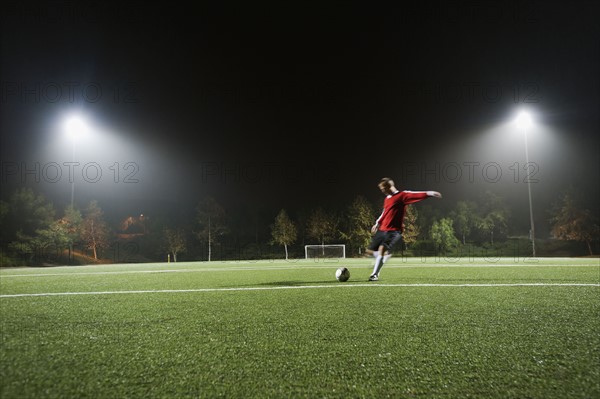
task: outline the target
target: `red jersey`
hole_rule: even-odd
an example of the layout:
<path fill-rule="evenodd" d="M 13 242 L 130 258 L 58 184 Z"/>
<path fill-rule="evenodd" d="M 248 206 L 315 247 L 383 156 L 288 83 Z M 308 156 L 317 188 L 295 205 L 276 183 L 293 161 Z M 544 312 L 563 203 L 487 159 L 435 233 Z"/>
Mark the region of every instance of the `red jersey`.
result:
<path fill-rule="evenodd" d="M 403 221 L 405 213 L 405 209 L 406 205 L 421 201 L 429 197 L 428 192 L 424 191 L 419 192 L 413 191 L 399 191 L 386 197 L 384 201 L 383 211 L 379 218 L 377 219 L 378 229 L 384 231 L 403 231 Z"/>

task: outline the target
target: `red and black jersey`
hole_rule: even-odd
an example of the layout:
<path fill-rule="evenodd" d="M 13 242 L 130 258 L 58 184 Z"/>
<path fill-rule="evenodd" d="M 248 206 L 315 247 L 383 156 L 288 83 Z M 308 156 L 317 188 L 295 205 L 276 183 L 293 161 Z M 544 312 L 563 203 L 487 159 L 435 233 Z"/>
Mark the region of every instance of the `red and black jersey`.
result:
<path fill-rule="evenodd" d="M 428 193 L 425 191 L 399 191 L 386 197 L 384 201 L 383 211 L 379 218 L 377 219 L 378 229 L 384 231 L 403 231 L 403 221 L 405 213 L 405 207 L 407 205 L 421 201 L 429 197 Z"/>

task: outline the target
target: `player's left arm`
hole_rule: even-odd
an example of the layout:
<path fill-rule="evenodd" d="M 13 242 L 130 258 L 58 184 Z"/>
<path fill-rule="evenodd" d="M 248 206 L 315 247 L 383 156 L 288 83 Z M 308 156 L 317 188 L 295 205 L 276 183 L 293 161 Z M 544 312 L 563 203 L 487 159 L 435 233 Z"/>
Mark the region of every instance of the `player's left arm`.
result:
<path fill-rule="evenodd" d="M 443 197 L 439 192 L 435 191 L 402 191 L 403 201 L 406 205 L 422 201 L 430 197 L 441 198 Z"/>
<path fill-rule="evenodd" d="M 440 199 L 442 198 L 442 194 L 436 191 L 427 191 L 427 195 L 430 197 L 440 198 Z"/>

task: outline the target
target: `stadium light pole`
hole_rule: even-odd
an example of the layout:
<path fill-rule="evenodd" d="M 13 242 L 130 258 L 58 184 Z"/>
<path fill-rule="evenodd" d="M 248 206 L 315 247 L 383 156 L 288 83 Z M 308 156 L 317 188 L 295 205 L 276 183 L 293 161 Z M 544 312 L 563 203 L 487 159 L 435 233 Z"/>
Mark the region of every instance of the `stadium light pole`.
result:
<path fill-rule="evenodd" d="M 72 146 L 72 161 L 71 165 L 74 166 L 75 165 L 75 161 L 76 143 L 80 137 L 86 134 L 89 130 L 89 125 L 83 116 L 77 114 L 69 116 L 65 121 L 64 124 L 64 129 L 66 134 L 71 142 Z M 75 178 L 74 174 L 70 176 L 71 180 L 71 194 L 70 203 L 72 209 L 74 206 L 75 182 Z M 74 167 L 72 170 L 74 173 Z"/>
<path fill-rule="evenodd" d="M 530 114 L 526 111 L 521 111 L 518 115 L 516 119 L 516 123 L 518 128 L 523 131 L 525 143 L 525 152 L 526 170 L 529 170 L 528 140 L 528 130 L 532 125 L 532 119 Z M 530 223 L 530 238 L 532 246 L 532 255 L 535 259 L 536 256 L 535 241 L 535 231 L 533 215 L 532 199 L 531 186 L 531 180 L 528 175 L 527 178 L 529 203 Z"/>

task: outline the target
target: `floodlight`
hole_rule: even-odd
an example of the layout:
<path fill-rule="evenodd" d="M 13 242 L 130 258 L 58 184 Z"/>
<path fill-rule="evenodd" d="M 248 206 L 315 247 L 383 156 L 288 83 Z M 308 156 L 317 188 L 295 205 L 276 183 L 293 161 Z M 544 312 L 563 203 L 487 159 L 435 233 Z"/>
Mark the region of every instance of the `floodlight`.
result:
<path fill-rule="evenodd" d="M 70 116 L 65 120 L 64 124 L 64 128 L 65 132 L 71 139 L 75 139 L 79 137 L 84 135 L 89 132 L 89 126 L 86 120 L 83 116 L 78 114 L 75 114 Z"/>
<path fill-rule="evenodd" d="M 518 115 L 516 119 L 516 123 L 518 127 L 522 129 L 526 129 L 532 126 L 533 123 L 532 118 L 529 112 L 525 111 L 521 111 Z"/>

